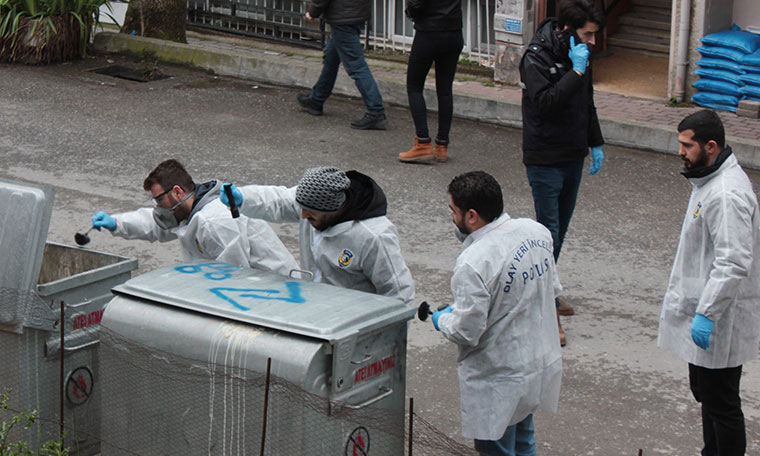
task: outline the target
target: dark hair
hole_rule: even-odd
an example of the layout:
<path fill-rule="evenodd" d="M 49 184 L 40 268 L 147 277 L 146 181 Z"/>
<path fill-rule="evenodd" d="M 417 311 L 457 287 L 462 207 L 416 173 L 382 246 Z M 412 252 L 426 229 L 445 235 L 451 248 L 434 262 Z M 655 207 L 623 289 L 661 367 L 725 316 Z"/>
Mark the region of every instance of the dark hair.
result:
<path fill-rule="evenodd" d="M 558 20 L 559 30 L 563 29 L 565 25 L 576 30 L 582 28 L 588 21 L 596 24 L 601 28 L 604 23 L 604 17 L 601 11 L 595 5 L 593 1 L 585 0 L 562 0 L 559 6 L 560 10 Z"/>
<path fill-rule="evenodd" d="M 499 183 L 490 175 L 482 171 L 474 171 L 462 174 L 453 179 L 448 186 L 448 191 L 452 198 L 454 204 L 464 212 L 473 209 L 485 220 L 489 223 L 501 215 L 503 211 L 503 205 L 502 192 Z"/>
<path fill-rule="evenodd" d="M 169 159 L 160 163 L 147 177 L 144 181 L 143 186 L 144 190 L 149 191 L 154 184 L 158 183 L 164 191 L 169 190 L 178 184 L 186 193 L 195 190 L 195 185 L 191 177 L 181 163 L 174 159 Z"/>
<path fill-rule="evenodd" d="M 721 149 L 724 149 L 725 137 L 725 131 L 720 117 L 713 111 L 705 109 L 692 114 L 684 118 L 679 124 L 677 130 L 680 133 L 686 130 L 692 130 L 694 133 L 694 139 L 703 147 L 709 140 L 714 140 Z"/>

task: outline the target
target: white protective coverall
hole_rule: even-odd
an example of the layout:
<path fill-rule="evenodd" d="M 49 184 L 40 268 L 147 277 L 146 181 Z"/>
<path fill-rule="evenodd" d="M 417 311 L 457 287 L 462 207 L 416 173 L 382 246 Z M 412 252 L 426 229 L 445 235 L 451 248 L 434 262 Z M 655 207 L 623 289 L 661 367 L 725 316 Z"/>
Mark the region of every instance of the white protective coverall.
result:
<path fill-rule="evenodd" d="M 251 185 L 239 188 L 244 198 L 239 212 L 253 218 L 258 218 L 276 223 L 300 222 L 300 253 L 302 268 L 314 273 L 314 281 L 399 299 L 409 305 L 413 305 L 414 283 L 401 253 L 396 227 L 384 216 L 342 222 L 318 232 L 306 219 L 301 219 L 301 207 L 296 201 L 296 187 Z"/>
<path fill-rule="evenodd" d="M 464 437 L 482 440 L 499 440 L 508 426 L 518 423 L 539 408 L 555 412 L 558 404 L 562 371 L 562 360 L 554 298 L 561 290 L 553 256 L 553 244 L 550 232 L 539 223 L 529 219 L 511 219 L 505 212 L 497 219 L 468 235 L 464 241 L 465 249 L 457 259 L 451 281 L 453 297 L 452 312 L 440 315 L 438 325 L 444 336 L 459 345 L 458 370 L 461 397 L 462 433 Z"/>
<path fill-rule="evenodd" d="M 757 200 L 750 181 L 732 153 L 717 170 L 704 177 L 690 179 L 693 187 L 684 221 L 667 291 L 664 297 L 659 329 L 658 347 L 669 350 L 688 363 L 711 369 L 719 369 L 739 366 L 757 357 L 760 340 L 760 260 L 760 217 Z M 691 325 L 696 313 L 703 314 L 714 322 L 709 348 L 705 350 L 698 347 L 691 338 Z"/>
<path fill-rule="evenodd" d="M 264 221 L 242 217 L 233 220 L 229 209 L 218 199 L 221 188 L 221 181 L 216 180 L 209 182 L 213 186 L 197 200 L 188 219 L 180 222 L 178 227 L 167 230 L 159 228 L 154 220 L 151 208 L 142 208 L 135 211 L 114 215 L 117 225 L 114 235 L 129 239 L 137 239 L 164 242 L 178 238 L 182 248 L 183 261 L 202 259 L 229 263 L 244 267 L 253 267 L 287 276 L 291 270 L 299 268 L 296 261 L 269 225 Z"/>

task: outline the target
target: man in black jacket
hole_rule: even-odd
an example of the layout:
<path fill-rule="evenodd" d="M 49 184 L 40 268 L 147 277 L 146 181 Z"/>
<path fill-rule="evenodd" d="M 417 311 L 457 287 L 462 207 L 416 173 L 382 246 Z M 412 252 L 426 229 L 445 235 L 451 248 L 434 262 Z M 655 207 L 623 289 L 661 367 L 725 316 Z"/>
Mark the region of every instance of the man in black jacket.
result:
<path fill-rule="evenodd" d="M 541 23 L 521 61 L 520 70 L 522 84 L 523 144 L 523 160 L 532 191 L 537 220 L 549 229 L 553 237 L 555 262 L 558 258 L 575 205 L 585 159 L 590 147 L 592 154 L 591 174 L 596 174 L 601 167 L 603 158 L 602 146 L 603 140 L 594 104 L 589 48 L 595 44 L 595 34 L 603 24 L 603 16 L 591 0 L 564 0 L 560 5 L 559 18 L 548 18 Z M 574 309 L 566 303 L 557 300 L 558 321 L 560 315 L 573 315 Z M 559 326 L 561 344 L 565 345 L 565 333 Z"/>
<path fill-rule="evenodd" d="M 388 127 L 382 98 L 376 83 L 366 62 L 360 39 L 360 34 L 364 23 L 370 18 L 372 0 L 312 0 L 305 17 L 310 21 L 323 15 L 330 28 L 330 35 L 323 52 L 323 65 L 321 75 L 309 94 L 298 94 L 297 99 L 302 108 L 310 114 L 317 116 L 322 115 L 324 103 L 332 92 L 341 63 L 355 83 L 366 105 L 365 115 L 360 119 L 351 122 L 351 127 L 364 130 L 371 129 L 384 130 Z"/>

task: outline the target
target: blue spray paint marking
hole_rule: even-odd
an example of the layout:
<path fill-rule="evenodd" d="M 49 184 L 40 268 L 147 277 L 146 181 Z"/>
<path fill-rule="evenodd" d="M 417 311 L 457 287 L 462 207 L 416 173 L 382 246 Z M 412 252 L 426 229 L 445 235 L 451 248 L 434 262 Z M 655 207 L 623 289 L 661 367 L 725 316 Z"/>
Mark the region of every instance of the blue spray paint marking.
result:
<path fill-rule="evenodd" d="M 191 265 L 178 266 L 173 269 L 181 273 L 190 274 L 201 273 L 204 269 L 213 271 L 211 272 L 207 272 L 203 275 L 208 279 L 213 280 L 224 280 L 230 277 L 232 272 L 242 269 L 240 266 L 222 262 L 213 262 L 209 263 L 202 263 Z"/>
<path fill-rule="evenodd" d="M 252 309 L 241 304 L 229 295 L 237 295 L 238 299 L 243 298 L 265 300 L 279 300 L 298 304 L 306 302 L 301 293 L 301 287 L 299 282 L 285 282 L 289 296 L 282 296 L 280 290 L 268 289 L 253 289 L 231 288 L 219 287 L 210 289 L 211 292 L 241 310 L 246 311 Z"/>

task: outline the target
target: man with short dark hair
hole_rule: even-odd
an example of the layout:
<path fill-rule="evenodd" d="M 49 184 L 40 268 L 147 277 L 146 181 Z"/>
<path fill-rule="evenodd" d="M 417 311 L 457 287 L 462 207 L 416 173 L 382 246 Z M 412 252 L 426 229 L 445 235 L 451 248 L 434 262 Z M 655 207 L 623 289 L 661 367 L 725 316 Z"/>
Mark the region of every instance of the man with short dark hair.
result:
<path fill-rule="evenodd" d="M 297 263 L 268 224 L 263 221 L 242 217 L 233 219 L 228 209 L 217 200 L 222 183 L 215 179 L 196 185 L 190 175 L 179 161 L 170 159 L 159 164 L 143 182 L 143 189 L 149 192 L 156 207 L 139 209 L 135 211 L 111 215 L 101 211 L 92 216 L 93 227 L 97 229 L 106 228 L 114 235 L 125 238 L 164 242 L 179 238 L 184 261 L 203 259 L 230 263 L 244 267 L 253 267 L 285 275 L 297 267 Z"/>
<path fill-rule="evenodd" d="M 306 170 L 297 186 L 289 188 L 281 186 L 251 185 L 239 188 L 229 184 L 236 203 L 245 215 L 277 223 L 300 222 L 300 252 L 302 268 L 314 273 L 314 281 L 367 292 L 399 299 L 409 305 L 413 304 L 414 282 L 402 256 L 396 226 L 386 217 L 387 201 L 384 193 L 373 179 L 357 171 L 346 172 L 334 167 L 319 167 Z M 231 204 L 224 191 L 220 200 L 227 205 Z"/>
<path fill-rule="evenodd" d="M 701 454 L 727 456 L 744 455 L 746 448 L 745 427 L 739 392 L 742 365 L 757 357 L 760 340 L 760 275 L 760 216 L 756 196 L 751 183 L 729 147 L 724 145 L 725 137 L 722 121 L 714 111 L 703 110 L 684 118 L 678 127 L 679 155 L 684 161 L 683 175 L 692 183 L 692 192 L 684 221 L 667 291 L 664 298 L 659 329 L 658 346 L 670 351 L 689 363 L 689 381 L 694 398 L 701 403 L 704 447 Z"/>
<path fill-rule="evenodd" d="M 451 215 L 459 238 L 466 247 L 457 259 L 451 282 L 453 305 L 433 313 L 432 320 L 436 329 L 459 347 L 458 370 L 461 399 L 462 435 L 475 440 L 475 448 L 480 454 L 532 456 L 536 454 L 532 414 L 538 409 L 556 411 L 562 374 L 562 356 L 558 339 L 554 299 L 561 288 L 555 268 L 551 235 L 545 227 L 531 219 L 512 219 L 504 212 L 501 188 L 493 177 L 481 170 L 456 176 L 449 185 Z"/>
<path fill-rule="evenodd" d="M 554 258 L 557 262 L 576 202 L 585 159 L 591 148 L 592 160 L 589 174 L 596 174 L 602 166 L 603 156 L 602 148 L 603 140 L 594 104 L 590 57 L 591 48 L 595 43 L 595 35 L 603 24 L 603 16 L 591 0 L 565 0 L 560 3 L 559 18 L 548 18 L 540 24 L 520 63 L 520 72 L 522 84 L 523 144 L 523 161 L 532 192 L 537 220 L 550 230 L 554 243 Z M 574 307 L 557 299 L 558 315 L 574 315 Z M 565 345 L 565 335 L 560 324 L 559 329 L 561 344 Z"/>
<path fill-rule="evenodd" d="M 323 65 L 319 79 L 308 94 L 297 94 L 297 100 L 304 110 L 314 116 L 322 116 L 324 103 L 331 94 L 341 65 L 353 80 L 363 99 L 366 109 L 363 117 L 350 123 L 351 128 L 366 130 L 385 130 L 388 126 L 382 98 L 375 80 L 366 62 L 360 38 L 364 23 L 371 18 L 372 0 L 313 0 L 305 4 L 309 7 L 305 15 L 309 21 L 322 16 L 330 26 L 329 38 L 323 52 Z"/>

